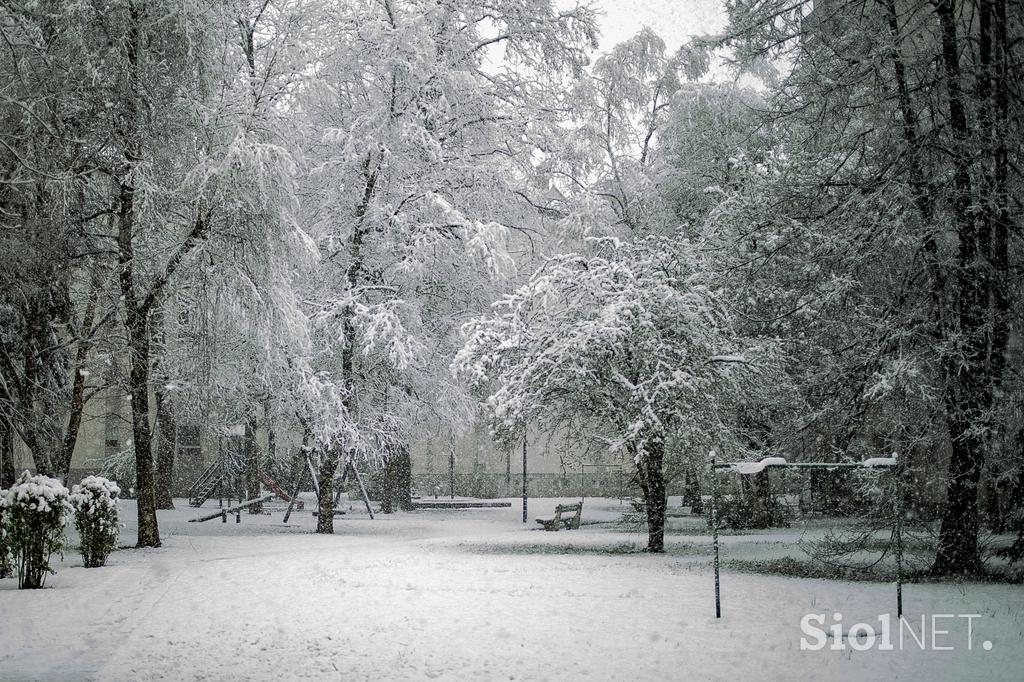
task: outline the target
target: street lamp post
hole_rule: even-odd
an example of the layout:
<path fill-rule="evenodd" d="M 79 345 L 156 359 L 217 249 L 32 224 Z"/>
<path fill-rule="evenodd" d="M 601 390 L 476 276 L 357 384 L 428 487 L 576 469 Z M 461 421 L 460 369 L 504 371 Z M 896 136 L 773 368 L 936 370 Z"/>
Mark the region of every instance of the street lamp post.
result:
<path fill-rule="evenodd" d="M 525 428 L 524 429 L 522 448 L 522 463 L 523 471 L 522 494 L 522 520 L 524 524 L 527 522 L 528 514 L 527 478 L 527 438 Z"/>
<path fill-rule="evenodd" d="M 454 434 L 450 438 L 449 474 L 450 480 L 450 499 L 454 501 L 454 489 L 455 467 L 455 443 Z"/>

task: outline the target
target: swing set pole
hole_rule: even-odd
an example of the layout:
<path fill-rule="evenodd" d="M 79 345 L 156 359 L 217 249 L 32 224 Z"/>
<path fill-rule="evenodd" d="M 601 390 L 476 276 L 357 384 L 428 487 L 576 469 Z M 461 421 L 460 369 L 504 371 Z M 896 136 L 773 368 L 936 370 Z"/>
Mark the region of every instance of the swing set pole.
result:
<path fill-rule="evenodd" d="M 300 466 L 294 483 L 292 487 L 292 491 L 287 509 L 283 518 L 283 523 L 287 523 L 296 504 L 302 484 L 303 478 L 306 473 L 306 467 Z M 304 443 L 301 447 L 300 451 L 305 453 L 306 444 Z"/>
<path fill-rule="evenodd" d="M 903 606 L 902 594 L 903 580 L 903 540 L 902 536 L 903 512 L 901 463 L 897 453 L 892 453 L 891 458 L 877 458 L 883 461 L 848 462 L 838 463 L 814 462 L 763 462 L 760 471 L 770 468 L 816 468 L 829 469 L 852 468 L 867 469 L 892 468 L 895 476 L 893 491 L 895 498 L 893 505 L 895 515 L 892 540 L 897 567 L 897 616 L 902 618 Z M 711 520 L 714 550 L 714 563 L 716 618 L 721 618 L 720 595 L 720 564 L 719 560 L 717 470 L 736 470 L 739 463 L 716 463 L 716 451 L 712 450 L 709 455 L 712 474 L 711 487 L 712 506 L 711 511 Z M 740 474 L 750 474 L 755 472 L 739 470 Z"/>

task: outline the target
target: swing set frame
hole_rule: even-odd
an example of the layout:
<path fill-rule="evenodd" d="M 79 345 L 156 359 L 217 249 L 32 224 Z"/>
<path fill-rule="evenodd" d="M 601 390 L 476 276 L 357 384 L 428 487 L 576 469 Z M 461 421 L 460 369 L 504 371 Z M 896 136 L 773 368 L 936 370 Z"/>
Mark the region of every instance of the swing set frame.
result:
<path fill-rule="evenodd" d="M 718 463 L 716 453 L 713 449 L 709 455 L 711 470 L 711 521 L 714 551 L 714 582 L 716 618 L 721 619 L 720 568 L 720 556 L 718 510 L 718 473 L 722 471 L 748 475 L 772 468 L 787 469 L 862 469 L 869 470 L 892 469 L 894 476 L 894 500 L 893 541 L 897 572 L 896 587 L 897 618 L 902 617 L 903 611 L 902 589 L 903 585 L 903 499 L 901 462 L 896 452 L 884 457 L 870 458 L 862 462 L 829 463 L 825 462 L 798 462 L 790 463 L 781 458 L 769 458 L 760 463 L 744 462 Z M 761 465 L 754 471 L 744 471 L 752 465 Z"/>

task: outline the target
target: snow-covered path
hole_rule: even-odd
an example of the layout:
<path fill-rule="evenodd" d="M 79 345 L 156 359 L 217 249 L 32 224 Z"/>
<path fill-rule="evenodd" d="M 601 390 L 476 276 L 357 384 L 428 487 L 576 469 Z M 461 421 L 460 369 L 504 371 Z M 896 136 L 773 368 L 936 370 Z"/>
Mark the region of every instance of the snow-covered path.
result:
<path fill-rule="evenodd" d="M 843 623 L 874 622 L 891 608 L 892 586 L 723 573 L 723 620 L 713 619 L 712 580 L 705 553 L 691 557 L 564 551 L 638 541 L 639 537 L 599 527 L 555 534 L 524 529 L 515 509 L 403 513 L 373 521 L 354 514 L 338 520 L 336 536 L 309 535 L 309 513 L 298 515 L 295 527 L 281 527 L 280 516 L 243 518 L 243 524 L 184 524 L 195 510 L 162 513 L 166 546 L 157 550 L 116 552 L 105 569 L 84 570 L 71 553 L 44 591 L 16 591 L 12 580 L 0 580 L 0 680 L 59 680 L 580 679 L 664 680 L 687 679 L 1021 679 L 1024 657 L 1024 589 L 996 585 L 912 585 L 907 590 L 906 611 L 912 621 L 923 613 L 982 614 L 973 621 L 973 651 L 966 650 L 966 620 L 947 620 L 939 643 L 955 644 L 954 651 L 886 651 L 800 651 L 800 618 L 806 613 L 843 612 Z M 980 648 L 983 640 L 993 641 L 991 652 Z"/>

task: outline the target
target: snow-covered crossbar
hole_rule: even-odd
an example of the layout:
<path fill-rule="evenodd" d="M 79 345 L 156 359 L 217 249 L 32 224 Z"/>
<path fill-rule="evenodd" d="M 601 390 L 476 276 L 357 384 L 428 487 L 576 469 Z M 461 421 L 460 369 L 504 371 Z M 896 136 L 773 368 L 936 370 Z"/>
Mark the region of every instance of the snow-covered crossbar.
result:
<path fill-rule="evenodd" d="M 874 468 L 893 467 L 897 466 L 897 454 L 872 457 L 859 462 L 841 462 L 837 463 L 821 462 L 798 462 L 790 463 L 784 457 L 776 456 L 766 457 L 758 461 L 750 461 L 714 464 L 715 469 L 724 470 L 743 475 L 751 475 L 759 473 L 767 468 L 818 468 L 827 469 L 850 468 Z"/>
<path fill-rule="evenodd" d="M 859 462 L 788 462 L 784 457 L 778 456 L 765 457 L 758 461 L 751 461 L 720 463 L 716 462 L 716 453 L 712 450 L 708 457 L 712 468 L 712 501 L 711 518 L 714 552 L 714 581 L 716 618 L 721 618 L 719 542 L 718 537 L 718 518 L 717 473 L 724 471 L 744 475 L 756 475 L 771 468 L 790 469 L 893 469 L 895 485 L 894 498 L 894 518 L 893 539 L 897 573 L 896 589 L 897 617 L 902 617 L 903 550 L 902 537 L 902 499 L 901 476 L 898 468 L 899 462 L 897 453 L 871 457 Z"/>

